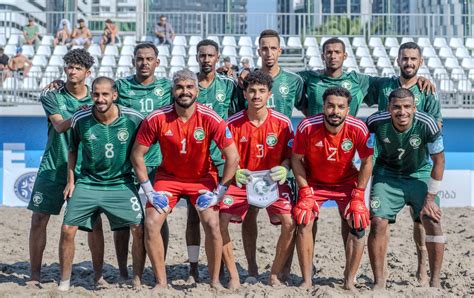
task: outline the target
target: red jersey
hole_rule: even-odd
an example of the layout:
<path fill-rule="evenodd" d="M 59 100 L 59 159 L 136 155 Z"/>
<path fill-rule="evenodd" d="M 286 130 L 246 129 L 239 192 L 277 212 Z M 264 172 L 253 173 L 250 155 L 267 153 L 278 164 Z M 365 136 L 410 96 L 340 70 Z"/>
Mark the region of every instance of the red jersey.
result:
<path fill-rule="evenodd" d="M 258 127 L 254 126 L 250 121 L 247 115 L 247 110 L 240 111 L 232 116 L 227 120 L 228 126 L 231 131 L 240 156 L 240 168 L 247 169 L 251 171 L 266 170 L 281 164 L 283 160 L 291 157 L 291 149 L 293 141 L 293 131 L 290 119 L 288 119 L 285 115 L 268 108 L 268 115 L 264 122 Z"/>
<path fill-rule="evenodd" d="M 357 151 L 360 158 L 363 159 L 373 155 L 373 149 L 369 144 L 369 132 L 364 122 L 352 116 L 348 115 L 340 132 L 335 135 L 331 134 L 325 127 L 323 114 L 318 114 L 314 116 L 306 118 L 299 124 L 297 129 L 294 143 L 293 152 L 297 154 L 304 155 L 304 159 L 308 183 L 313 184 L 329 184 L 333 185 L 352 184 L 358 176 L 358 172 L 353 163 L 354 156 Z"/>
<path fill-rule="evenodd" d="M 163 157 L 163 162 L 158 168 L 155 180 L 160 179 L 165 175 L 168 179 L 170 175 L 185 181 L 194 180 L 208 176 L 210 167 L 210 144 L 213 139 L 220 150 L 225 148 L 233 143 L 232 135 L 226 125 L 225 121 L 221 118 L 211 109 L 202 104 L 196 103 L 196 108 L 192 116 L 184 123 L 177 115 L 174 105 L 169 105 L 155 111 L 148 115 L 142 123 L 136 137 L 136 141 L 141 144 L 149 147 L 158 141 Z"/>

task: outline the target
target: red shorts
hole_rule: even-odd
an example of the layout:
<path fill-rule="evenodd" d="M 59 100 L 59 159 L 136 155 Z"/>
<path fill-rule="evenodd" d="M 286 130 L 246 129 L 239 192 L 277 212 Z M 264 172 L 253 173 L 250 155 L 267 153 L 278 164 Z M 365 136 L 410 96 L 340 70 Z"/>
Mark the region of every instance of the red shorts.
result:
<path fill-rule="evenodd" d="M 245 217 L 249 208 L 245 188 L 240 188 L 234 185 L 231 185 L 225 195 L 220 205 L 220 212 L 230 214 L 232 215 L 231 222 L 237 223 L 241 223 Z M 281 222 L 277 215 L 282 214 L 291 214 L 292 208 L 291 202 L 292 192 L 288 184 L 278 185 L 279 189 L 280 198 L 271 205 L 266 208 L 271 224 L 277 225 L 281 224 Z"/>
<path fill-rule="evenodd" d="M 335 201 L 338 207 L 339 212 L 341 216 L 344 214 L 345 210 L 351 199 L 351 195 L 352 191 L 356 186 L 355 182 L 353 185 L 346 185 L 334 186 L 311 184 L 310 185 L 313 189 L 316 200 L 320 208 L 326 201 L 331 200 Z"/>
<path fill-rule="evenodd" d="M 155 180 L 153 187 L 155 191 L 166 191 L 171 193 L 173 195 L 169 199 L 169 207 L 173 209 L 181 197 L 186 196 L 190 201 L 194 206 L 199 195 L 199 190 L 208 190 L 213 191 L 215 188 L 217 183 L 215 179 L 211 177 L 207 177 L 198 179 L 192 182 L 185 182 L 173 179 L 165 179 Z M 148 201 L 145 208 L 154 208 Z"/>

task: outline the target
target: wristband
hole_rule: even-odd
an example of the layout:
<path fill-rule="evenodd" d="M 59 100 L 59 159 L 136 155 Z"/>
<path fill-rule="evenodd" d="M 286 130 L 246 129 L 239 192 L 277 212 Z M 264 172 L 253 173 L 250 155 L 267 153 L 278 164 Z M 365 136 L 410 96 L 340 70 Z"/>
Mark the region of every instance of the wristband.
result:
<path fill-rule="evenodd" d="M 431 177 L 430 178 L 428 182 L 428 193 L 435 195 L 437 195 L 438 192 L 440 188 L 442 180 L 436 180 Z"/>
<path fill-rule="evenodd" d="M 154 190 L 152 185 L 150 181 L 151 180 L 147 180 L 144 182 L 140 183 L 143 190 L 145 194 L 151 192 L 155 191 Z"/>
<path fill-rule="evenodd" d="M 222 198 L 227 190 L 228 188 L 228 187 L 223 185 L 219 183 L 215 191 L 215 192 L 218 197 L 218 198 Z"/>

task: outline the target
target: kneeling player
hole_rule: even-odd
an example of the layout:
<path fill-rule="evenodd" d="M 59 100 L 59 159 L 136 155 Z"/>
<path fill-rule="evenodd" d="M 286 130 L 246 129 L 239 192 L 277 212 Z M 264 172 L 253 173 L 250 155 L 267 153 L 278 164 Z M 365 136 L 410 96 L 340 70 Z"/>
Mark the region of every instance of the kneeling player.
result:
<path fill-rule="evenodd" d="M 238 165 L 238 154 L 230 132 L 225 123 L 216 113 L 209 108 L 195 102 L 199 91 L 196 74 L 188 70 L 182 70 L 174 73 L 172 95 L 175 103 L 157 110 L 147 116 L 139 130 L 131 156 L 136 174 L 148 199 L 145 224 L 145 244 L 157 281 L 156 289 L 167 287 L 163 243 L 160 231 L 164 221 L 181 196 L 187 196 L 195 206 L 197 210 L 206 235 L 205 244 L 211 286 L 219 286 L 219 272 L 222 256 L 222 239 L 219 226 L 219 212 L 218 205 L 233 177 Z M 163 157 L 163 163 L 158 167 L 153 184 L 149 181 L 144 161 L 144 155 L 148 152 L 150 145 L 159 142 Z M 210 142 L 214 140 L 226 159 L 221 182 L 216 186 L 216 171 L 208 172 L 211 167 L 210 160 Z"/>
<path fill-rule="evenodd" d="M 291 205 L 290 201 L 291 191 L 289 185 L 285 182 L 289 167 L 293 137 L 291 122 L 286 116 L 271 109 L 267 109 L 267 102 L 271 95 L 272 77 L 260 71 L 256 71 L 249 74 L 245 83 L 244 94 L 248 102 L 248 109 L 242 111 L 229 118 L 228 123 L 229 128 L 237 145 L 240 158 L 240 169 L 236 172 L 235 183 L 231 185 L 221 205 L 220 222 L 224 246 L 223 257 L 230 274 L 229 288 L 236 288 L 239 284 L 239 278 L 232 250 L 232 245 L 228 229 L 229 222 L 242 222 L 249 208 L 252 198 L 250 192 L 247 187 L 241 188 L 237 186 L 247 185 L 258 186 L 250 181 L 256 178 L 254 171 L 268 171 L 259 173 L 270 181 L 266 187 L 273 187 L 276 191 L 275 201 L 266 208 L 272 224 L 282 224 L 281 233 L 276 248 L 275 257 L 268 283 L 272 285 L 279 283 L 278 276 L 281 272 L 288 256 L 294 247 L 294 237 L 295 225 L 291 215 Z"/>
<path fill-rule="evenodd" d="M 68 159 L 68 183 L 64 191 L 64 195 L 68 202 L 61 233 L 60 246 L 60 256 L 61 278 L 59 290 L 65 291 L 69 290 L 74 252 L 74 239 L 78 228 L 90 231 L 101 213 L 105 213 L 109 220 L 112 230 L 117 230 L 130 227 L 133 237 L 132 251 L 134 275 L 133 284 L 136 289 L 141 285 L 141 276 L 144 268 L 145 256 L 143 241 L 143 209 L 133 182 L 132 167 L 129 158 L 135 134 L 143 118 L 138 112 L 115 104 L 117 93 L 113 79 L 105 77 L 98 77 L 92 84 L 92 98 L 94 103 L 93 107 L 76 113 L 73 118 L 71 126 L 72 130 L 70 149 Z M 75 183 L 74 178 L 74 170 L 77 162 L 78 148 L 82 148 L 81 153 L 83 160 L 81 166 L 81 175 Z"/>
<path fill-rule="evenodd" d="M 330 87 L 323 93 L 323 113 L 304 119 L 299 125 L 296 132 L 292 158 L 292 167 L 299 189 L 298 201 L 293 210 L 298 227 L 296 242 L 297 252 L 304 281 L 301 287 L 311 287 L 312 283 L 311 279 L 314 244 L 312 232 L 313 224 L 316 225 L 320 207 L 326 200 L 333 200 L 337 203 L 341 217 L 341 230 L 346 256 L 346 267 L 344 273 L 344 288 L 355 291 L 354 281 L 364 249 L 364 233 L 369 221 L 368 210 L 365 205 L 364 196 L 365 189 L 372 172 L 372 163 L 373 147 L 369 138 L 369 132 L 364 123 L 356 118 L 348 115 L 351 95 L 344 87 Z M 352 161 L 357 150 L 361 161 L 360 172 L 356 169 Z"/>
<path fill-rule="evenodd" d="M 369 117 L 367 121 L 370 132 L 375 134 L 377 144 L 380 148 L 380 152 L 375 162 L 371 196 L 371 229 L 368 241 L 369 255 L 374 276 L 374 289 L 385 288 L 386 278 L 383 271 L 387 245 L 387 231 L 389 223 L 395 223 L 397 213 L 406 205 L 410 205 L 413 209 L 416 221 L 421 221 L 426 231 L 426 244 L 431 274 L 430 287 L 440 287 L 440 272 L 443 258 L 445 242 L 441 226 L 441 212 L 437 195 L 443 175 L 445 162 L 443 141 L 440 129 L 434 119 L 429 115 L 417 110 L 413 94 L 409 89 L 400 88 L 391 92 L 389 96 L 388 112 L 379 112 Z M 430 164 L 428 155 L 432 160 L 434 165 Z"/>

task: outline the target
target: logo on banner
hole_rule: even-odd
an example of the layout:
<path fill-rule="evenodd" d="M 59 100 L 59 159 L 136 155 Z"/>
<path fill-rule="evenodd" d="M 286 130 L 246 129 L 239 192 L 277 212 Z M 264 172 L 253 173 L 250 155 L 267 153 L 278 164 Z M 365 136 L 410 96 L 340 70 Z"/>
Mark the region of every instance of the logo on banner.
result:
<path fill-rule="evenodd" d="M 36 172 L 30 172 L 23 174 L 17 178 L 14 184 L 14 191 L 17 198 L 26 203 L 28 203 L 30 199 L 35 181 L 36 177 Z M 42 198 L 41 196 L 41 200 L 42 202 Z"/>

